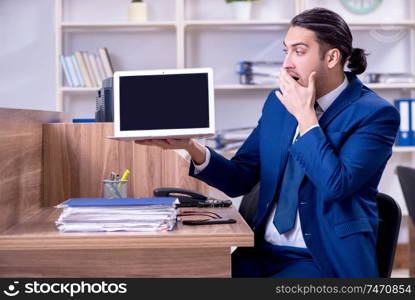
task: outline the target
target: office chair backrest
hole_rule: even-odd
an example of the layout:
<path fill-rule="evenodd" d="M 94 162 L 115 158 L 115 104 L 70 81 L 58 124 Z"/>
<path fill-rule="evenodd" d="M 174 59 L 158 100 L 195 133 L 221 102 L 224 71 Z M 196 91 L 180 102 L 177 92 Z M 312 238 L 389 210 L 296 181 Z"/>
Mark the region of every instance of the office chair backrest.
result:
<path fill-rule="evenodd" d="M 377 240 L 377 262 L 380 277 L 385 278 L 390 277 L 392 270 L 401 222 L 401 209 L 392 197 L 382 193 L 378 193 L 376 197 L 378 209 L 378 214 L 379 220 Z"/>
<path fill-rule="evenodd" d="M 401 221 L 401 210 L 392 197 L 382 193 L 378 193 L 376 197 L 379 221 L 376 252 L 378 268 L 380 277 L 385 278 L 390 277 L 392 270 Z M 251 191 L 242 198 L 239 211 L 248 224 L 252 228 L 259 196 L 259 184 L 257 184 Z"/>
<path fill-rule="evenodd" d="M 414 225 L 415 223 L 415 169 L 413 168 L 401 166 L 397 166 L 396 168 L 399 180 L 404 197 L 408 210 L 409 215 Z"/>
<path fill-rule="evenodd" d="M 251 228 L 253 227 L 254 220 L 259 197 L 259 193 L 260 185 L 258 182 L 257 186 L 256 184 L 249 193 L 243 196 L 239 208 L 239 212 L 244 219 Z"/>

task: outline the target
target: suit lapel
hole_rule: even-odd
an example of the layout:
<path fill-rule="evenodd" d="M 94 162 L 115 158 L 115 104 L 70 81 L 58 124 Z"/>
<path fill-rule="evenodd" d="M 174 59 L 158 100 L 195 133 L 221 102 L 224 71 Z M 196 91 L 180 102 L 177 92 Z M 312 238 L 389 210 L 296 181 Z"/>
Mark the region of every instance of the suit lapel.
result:
<path fill-rule="evenodd" d="M 345 72 L 349 82 L 348 86 L 343 91 L 329 107 L 324 113 L 320 119 L 319 124 L 322 129 L 326 128 L 329 123 L 343 110 L 349 105 L 354 102 L 360 97 L 362 90 L 363 85 L 361 81 L 354 74 L 350 72 Z"/>
<path fill-rule="evenodd" d="M 288 149 L 291 144 L 297 125 L 297 121 L 282 105 L 277 102 L 281 101 L 275 96 L 274 101 L 268 108 L 266 114 L 262 117 L 266 119 L 265 124 L 271 124 L 268 126 L 264 127 L 262 139 L 263 145 L 261 148 L 263 152 L 263 157 L 266 157 L 266 164 L 263 166 L 264 170 L 264 176 L 261 180 L 263 185 L 268 188 L 263 189 L 263 194 L 261 198 L 263 201 L 261 205 L 264 205 L 264 210 L 267 203 L 271 202 L 274 197 L 278 184 L 282 177 L 288 156 Z"/>
<path fill-rule="evenodd" d="M 322 116 L 319 121 L 319 126 L 323 129 L 327 127 L 331 120 L 332 120 L 343 110 L 352 103 L 356 101 L 360 97 L 363 85 L 359 79 L 355 75 L 350 72 L 345 72 L 349 82 L 348 86 L 343 91 L 329 107 L 325 113 Z M 303 173 L 302 177 L 304 180 L 305 173 Z"/>
<path fill-rule="evenodd" d="M 273 141 L 270 146 L 268 150 L 270 151 L 268 157 L 273 158 L 270 162 L 269 168 L 272 175 L 269 179 L 273 182 L 269 182 L 269 184 L 272 188 L 270 191 L 271 193 L 267 198 L 267 202 L 274 200 L 275 192 L 277 191 L 278 185 L 281 181 L 285 168 L 288 157 L 288 149 L 292 143 L 296 128 L 298 124 L 296 119 L 291 114 L 286 111 L 282 116 L 280 124 L 279 124 L 273 128 L 277 134 L 274 135 Z"/>

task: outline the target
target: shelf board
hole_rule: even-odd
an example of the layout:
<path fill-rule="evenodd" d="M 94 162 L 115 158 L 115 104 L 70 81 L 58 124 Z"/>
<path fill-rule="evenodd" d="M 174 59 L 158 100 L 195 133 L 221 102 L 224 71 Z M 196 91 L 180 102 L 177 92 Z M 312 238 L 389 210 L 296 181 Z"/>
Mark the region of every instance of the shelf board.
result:
<path fill-rule="evenodd" d="M 273 85 L 251 85 L 231 84 L 224 84 L 220 85 L 216 85 L 215 88 L 217 90 L 258 90 L 265 89 L 267 90 L 277 88 L 277 86 Z M 84 93 L 95 92 L 100 88 L 98 87 L 94 87 L 90 88 L 84 87 L 61 87 L 61 91 L 65 93 Z"/>
<path fill-rule="evenodd" d="M 402 27 L 406 27 L 415 26 L 415 20 L 407 20 L 403 21 L 381 21 L 377 22 L 373 21 L 348 21 L 347 24 L 352 27 L 358 27 L 362 26 L 367 27 L 378 27 L 387 26 L 387 27 L 391 26 Z"/>
<path fill-rule="evenodd" d="M 392 150 L 394 151 L 392 152 L 399 152 L 401 153 L 406 152 L 410 153 L 411 152 L 415 152 L 415 146 L 394 146 Z"/>
<path fill-rule="evenodd" d="M 375 90 L 382 89 L 415 89 L 415 83 L 364 83 L 366 86 L 370 88 Z M 231 84 L 221 84 L 215 86 L 215 89 L 222 90 L 233 90 L 242 89 L 240 90 L 249 89 L 273 89 L 278 88 L 278 85 L 251 85 Z"/>
<path fill-rule="evenodd" d="M 102 23 L 80 22 L 64 22 L 60 23 L 60 27 L 67 29 L 80 29 L 103 28 L 108 29 L 146 27 L 175 27 L 177 23 L 174 21 L 149 21 L 147 22 L 112 22 Z M 269 20 L 249 20 L 245 21 L 233 20 L 190 20 L 184 21 L 184 26 L 200 26 L 204 27 L 227 26 L 288 26 L 290 23 L 290 19 L 277 21 Z M 349 26 L 356 27 L 378 27 L 387 26 L 408 27 L 415 26 L 415 21 L 410 20 L 406 21 L 377 22 L 369 21 L 354 21 L 348 22 Z"/>
<path fill-rule="evenodd" d="M 185 27 L 186 26 L 195 26 L 204 27 L 227 26 L 279 26 L 283 25 L 286 26 L 290 24 L 289 20 L 274 21 L 258 20 L 238 21 L 240 20 L 189 20 L 184 22 Z"/>
<path fill-rule="evenodd" d="M 415 83 L 364 83 L 366 86 L 372 89 L 415 89 Z"/>
<path fill-rule="evenodd" d="M 277 85 L 253 85 L 231 84 L 219 84 L 215 86 L 215 90 L 271 90 L 279 87 Z M 365 85 L 370 88 L 376 90 L 383 89 L 415 89 L 415 83 L 366 83 Z M 65 93 L 81 93 L 96 92 L 100 87 L 85 88 L 87 87 L 61 87 L 61 91 Z"/>
<path fill-rule="evenodd" d="M 217 84 L 219 85 L 215 85 L 215 89 L 218 90 L 259 90 L 266 89 L 266 90 L 278 88 L 278 86 L 276 85 L 251 85 L 233 84 Z"/>
<path fill-rule="evenodd" d="M 65 22 L 61 23 L 61 27 L 64 29 L 80 30 L 85 29 L 123 29 L 146 28 L 150 27 L 161 28 L 175 28 L 177 22 L 155 22 L 151 21 L 149 22 L 144 22 L 140 23 L 136 22 L 123 22 L 101 23 L 91 23 L 85 22 L 87 23 L 78 22 L 80 23 L 69 22 Z"/>
<path fill-rule="evenodd" d="M 97 87 L 61 87 L 61 91 L 67 93 L 67 92 L 72 93 L 76 93 L 95 92 L 99 89 L 101 88 Z"/>
<path fill-rule="evenodd" d="M 226 26 L 279 26 L 283 25 L 286 26 L 290 25 L 290 19 L 277 21 L 269 20 L 249 20 L 245 21 L 233 20 L 188 20 L 184 21 L 184 26 L 199 26 L 203 27 Z M 415 26 L 415 20 L 406 20 L 404 21 L 382 21 L 378 22 L 372 21 L 351 21 L 347 22 L 349 26 L 354 27 L 359 27 L 378 28 L 383 26 L 388 27 L 410 27 Z"/>

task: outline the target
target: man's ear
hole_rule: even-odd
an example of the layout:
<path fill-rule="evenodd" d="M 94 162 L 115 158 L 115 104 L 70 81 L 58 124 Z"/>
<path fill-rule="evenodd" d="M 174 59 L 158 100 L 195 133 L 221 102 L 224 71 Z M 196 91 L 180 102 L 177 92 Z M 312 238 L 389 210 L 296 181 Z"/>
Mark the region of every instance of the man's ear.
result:
<path fill-rule="evenodd" d="M 341 58 L 341 54 L 339 50 L 336 48 L 334 48 L 327 51 L 325 56 L 325 60 L 329 69 L 333 69 L 336 65 L 340 63 Z"/>

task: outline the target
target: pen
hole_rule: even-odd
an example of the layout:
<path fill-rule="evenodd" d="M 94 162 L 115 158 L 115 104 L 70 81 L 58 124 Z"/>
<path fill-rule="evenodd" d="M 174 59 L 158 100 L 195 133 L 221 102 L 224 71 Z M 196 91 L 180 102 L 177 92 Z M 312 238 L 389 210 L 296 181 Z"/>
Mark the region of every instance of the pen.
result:
<path fill-rule="evenodd" d="M 126 169 L 122 176 L 120 180 L 121 181 L 118 185 L 118 187 L 119 189 L 122 185 L 123 181 L 129 180 L 128 179 L 128 178 L 130 174 L 130 173 L 129 169 Z"/>

